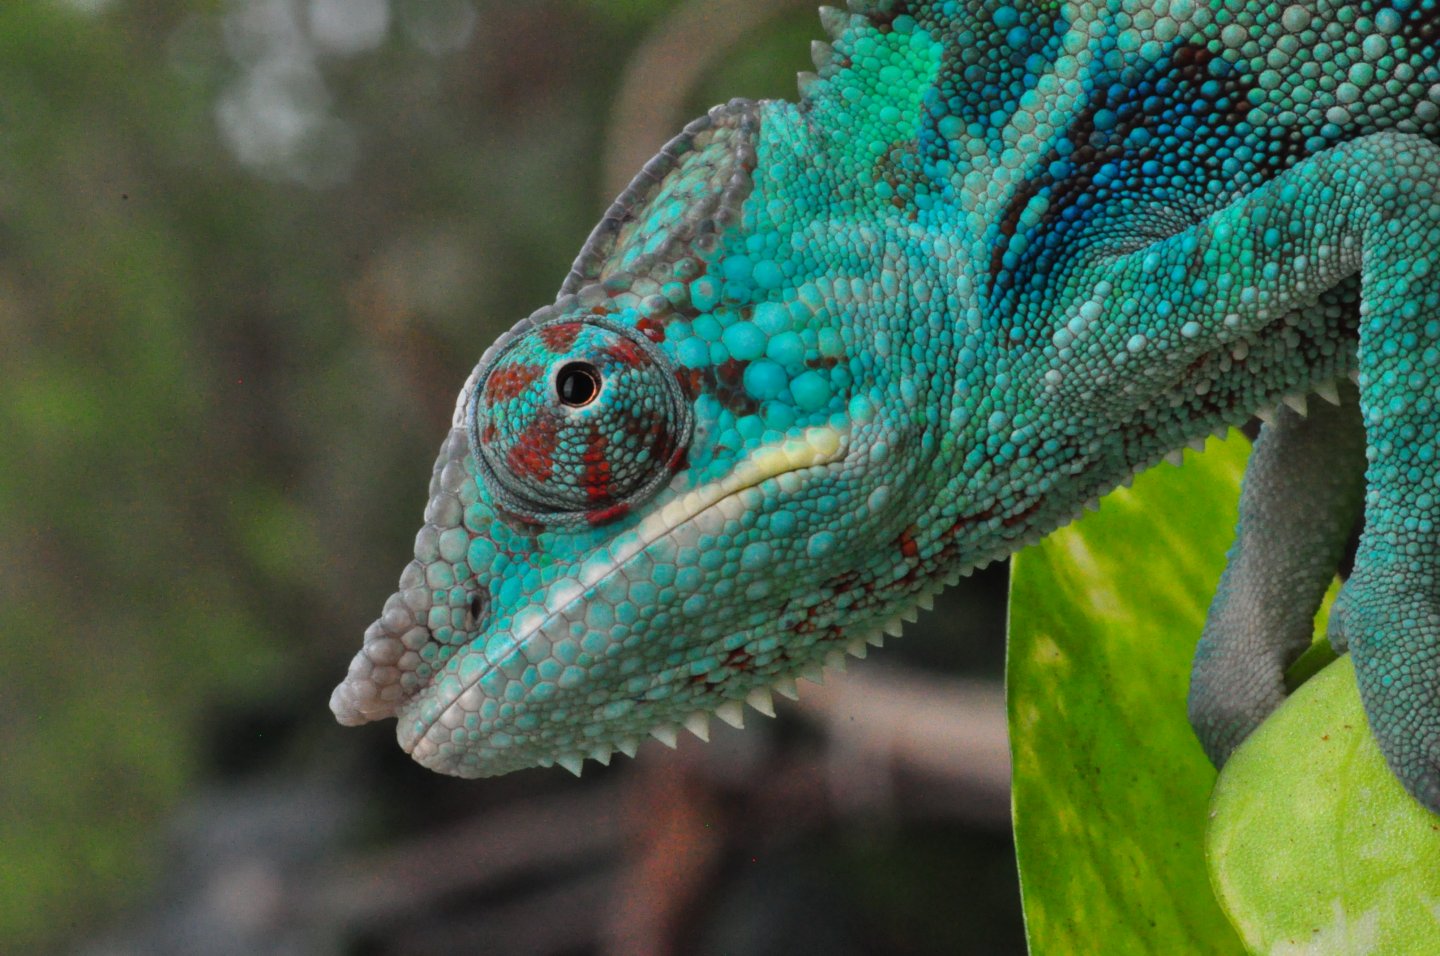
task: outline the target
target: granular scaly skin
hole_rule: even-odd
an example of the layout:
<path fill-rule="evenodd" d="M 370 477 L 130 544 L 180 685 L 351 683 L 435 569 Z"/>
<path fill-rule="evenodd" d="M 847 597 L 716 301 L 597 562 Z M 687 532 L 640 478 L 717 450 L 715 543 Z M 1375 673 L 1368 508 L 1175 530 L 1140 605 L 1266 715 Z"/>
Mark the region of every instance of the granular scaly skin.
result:
<path fill-rule="evenodd" d="M 1440 14 L 1436 0 L 1365 3 L 969 3 L 880 0 L 820 14 L 831 43 L 818 43 L 798 103 L 732 101 L 693 123 L 650 163 L 595 230 L 554 302 L 520 323 L 485 354 L 463 390 L 437 464 L 414 557 L 331 702 L 344 724 L 397 716 L 400 741 L 425 766 L 466 777 L 632 752 L 645 733 L 671 742 L 681 726 L 703 735 L 709 713 L 739 723 L 742 701 L 769 712 L 770 693 L 889 632 L 947 582 L 1045 535 L 1134 472 L 1257 412 L 1267 419 L 1242 499 L 1239 536 L 1197 655 L 1190 716 L 1217 763 L 1283 698 L 1283 669 L 1299 650 L 1363 498 L 1365 529 L 1331 636 L 1351 649 L 1371 725 L 1395 773 L 1426 807 L 1440 810 L 1440 612 L 1436 408 L 1440 366 Z M 1317 420 L 1302 416 L 1307 392 L 1336 400 L 1338 379 L 1352 397 Z"/>

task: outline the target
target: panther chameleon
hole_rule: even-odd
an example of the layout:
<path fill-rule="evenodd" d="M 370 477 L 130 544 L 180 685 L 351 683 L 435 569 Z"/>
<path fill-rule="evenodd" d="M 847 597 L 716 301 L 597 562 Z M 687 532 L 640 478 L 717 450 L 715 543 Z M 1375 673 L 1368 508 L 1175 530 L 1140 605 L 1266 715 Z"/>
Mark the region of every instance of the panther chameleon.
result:
<path fill-rule="evenodd" d="M 681 726 L 704 736 L 711 713 L 738 724 L 743 702 L 762 710 L 838 654 L 878 642 L 949 582 L 1037 540 L 1137 471 L 1258 413 L 1265 418 L 1241 495 L 1239 532 L 1196 655 L 1189 709 L 1202 743 L 1217 764 L 1284 698 L 1283 670 L 1309 643 L 1312 619 L 1355 525 L 1364 518 L 1353 567 L 1331 619 L 1330 641 L 1352 655 L 1371 728 L 1393 771 L 1422 805 L 1440 812 L 1440 407 L 1440 10 L 1436 0 L 1264 3 L 1253 0 L 854 0 L 847 12 L 828 8 L 797 102 L 733 100 L 690 124 L 643 169 L 590 235 L 554 302 L 521 321 L 486 352 L 464 386 L 436 465 L 414 557 L 330 702 L 342 724 L 397 716 L 399 742 L 428 768 L 468 777 L 633 752 L 646 733 L 672 744 Z"/>

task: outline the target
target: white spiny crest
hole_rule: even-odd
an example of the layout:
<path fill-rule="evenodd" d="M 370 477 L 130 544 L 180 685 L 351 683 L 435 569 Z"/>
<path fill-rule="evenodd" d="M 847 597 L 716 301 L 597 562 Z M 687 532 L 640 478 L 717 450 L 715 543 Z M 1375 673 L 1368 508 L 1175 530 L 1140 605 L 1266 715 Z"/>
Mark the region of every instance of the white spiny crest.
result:
<path fill-rule="evenodd" d="M 1315 386 L 1313 390 L 1315 394 L 1325 401 L 1332 405 L 1339 406 L 1341 402 L 1338 392 L 1336 382 L 1332 381 L 1328 381 Z"/>
<path fill-rule="evenodd" d="M 684 727 L 702 741 L 709 742 L 709 715 L 704 711 L 694 711 L 684 719 Z"/>
<path fill-rule="evenodd" d="M 770 688 L 762 686 L 753 689 L 747 694 L 746 703 L 764 715 L 770 717 L 776 716 Z"/>
<path fill-rule="evenodd" d="M 678 740 L 678 731 L 674 726 L 668 725 L 660 725 L 650 730 L 650 736 L 656 739 L 669 748 L 673 749 L 677 746 Z"/>
<path fill-rule="evenodd" d="M 556 757 L 556 762 L 577 777 L 581 776 L 583 765 L 583 758 L 577 754 L 568 754 Z"/>
<path fill-rule="evenodd" d="M 715 715 L 727 724 L 737 729 L 743 729 L 744 721 L 744 713 L 742 701 L 731 699 L 722 703 L 715 709 Z"/>
<path fill-rule="evenodd" d="M 820 22 L 826 33 L 833 39 L 838 39 L 850 25 L 851 15 L 832 6 L 821 6 L 818 11 Z"/>

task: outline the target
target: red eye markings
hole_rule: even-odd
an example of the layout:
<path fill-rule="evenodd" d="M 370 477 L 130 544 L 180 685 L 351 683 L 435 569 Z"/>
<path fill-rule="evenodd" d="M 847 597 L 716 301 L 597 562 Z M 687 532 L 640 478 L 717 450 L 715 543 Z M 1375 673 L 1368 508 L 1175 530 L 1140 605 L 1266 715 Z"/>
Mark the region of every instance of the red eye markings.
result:
<path fill-rule="evenodd" d="M 489 375 L 485 388 L 485 397 L 492 404 L 509 400 L 519 396 L 544 370 L 544 366 L 526 363 L 498 368 Z"/>
<path fill-rule="evenodd" d="M 608 442 L 607 436 L 597 428 L 592 431 L 586 450 L 583 456 L 584 472 L 583 483 L 591 500 L 605 500 L 611 496 L 611 465 L 606 453 Z"/>
<path fill-rule="evenodd" d="M 573 322 L 568 322 L 545 326 L 540 330 L 539 335 L 545 346 L 553 352 L 562 353 L 570 350 L 584 327 L 583 323 Z"/>
<path fill-rule="evenodd" d="M 535 418 L 520 435 L 506 456 L 507 464 L 516 475 L 538 482 L 548 481 L 554 473 L 554 452 L 557 441 L 557 422 L 549 416 L 542 415 Z"/>

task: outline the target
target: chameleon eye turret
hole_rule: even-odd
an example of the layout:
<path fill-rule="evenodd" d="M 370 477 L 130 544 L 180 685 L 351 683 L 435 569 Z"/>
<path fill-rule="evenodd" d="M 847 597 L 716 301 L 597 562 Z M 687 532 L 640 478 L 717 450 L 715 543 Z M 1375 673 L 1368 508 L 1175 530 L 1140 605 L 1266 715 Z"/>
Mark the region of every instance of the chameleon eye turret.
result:
<path fill-rule="evenodd" d="M 690 411 L 668 357 L 643 334 L 596 316 L 583 320 L 563 316 L 534 326 L 523 323 L 497 345 L 478 370 L 469 428 L 481 479 L 501 512 L 524 523 L 546 527 L 607 523 L 647 500 L 666 483 L 683 460 L 690 436 Z"/>

